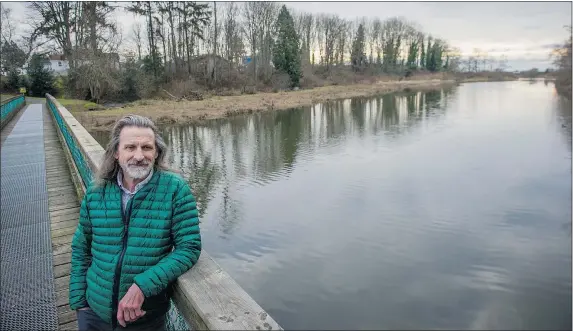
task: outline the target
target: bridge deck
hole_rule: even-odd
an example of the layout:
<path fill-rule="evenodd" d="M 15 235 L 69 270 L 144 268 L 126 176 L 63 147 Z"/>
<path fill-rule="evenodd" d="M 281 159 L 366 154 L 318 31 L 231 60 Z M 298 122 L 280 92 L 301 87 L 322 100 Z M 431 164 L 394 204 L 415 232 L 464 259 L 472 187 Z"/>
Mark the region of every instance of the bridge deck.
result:
<path fill-rule="evenodd" d="M 48 209 L 51 222 L 51 231 L 53 255 L 53 271 L 54 275 L 59 327 L 60 330 L 77 330 L 77 321 L 75 311 L 71 311 L 68 304 L 68 293 L 71 251 L 71 240 L 79 219 L 79 210 L 80 206 L 65 157 L 64 151 L 58 138 L 56 125 L 49 113 L 48 109 L 44 106 L 43 111 L 44 135 L 44 145 L 46 157 L 46 175 L 49 207 Z"/>
<path fill-rule="evenodd" d="M 79 206 L 61 145 L 58 139 L 52 119 L 43 104 L 29 104 L 2 130 L 1 141 L 1 190 L 0 245 L 1 249 L 0 318 L 0 330 L 47 329 L 77 329 L 76 313 L 68 309 L 68 287 L 71 237 L 79 216 Z"/>

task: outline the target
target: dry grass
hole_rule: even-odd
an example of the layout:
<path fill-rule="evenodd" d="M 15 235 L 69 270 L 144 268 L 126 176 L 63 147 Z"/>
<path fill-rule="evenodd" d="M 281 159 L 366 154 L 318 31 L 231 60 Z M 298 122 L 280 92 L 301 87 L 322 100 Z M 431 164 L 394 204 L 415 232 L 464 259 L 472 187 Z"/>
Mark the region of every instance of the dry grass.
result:
<path fill-rule="evenodd" d="M 433 79 L 434 80 L 426 80 L 381 81 L 370 84 L 363 84 L 328 86 L 305 90 L 282 92 L 224 96 L 214 96 L 198 101 L 187 101 L 139 100 L 123 107 L 99 111 L 73 111 L 74 116 L 90 131 L 109 130 L 116 120 L 127 114 L 137 114 L 149 117 L 159 124 L 184 124 L 248 113 L 272 110 L 280 110 L 300 107 L 335 99 L 372 96 L 392 92 L 402 91 L 406 89 L 433 89 L 445 84 L 455 84 L 454 80 Z"/>
<path fill-rule="evenodd" d="M 1 95 L 0 93 L 0 102 L 3 102 L 17 95 L 18 94 L 6 94 L 2 93 Z"/>

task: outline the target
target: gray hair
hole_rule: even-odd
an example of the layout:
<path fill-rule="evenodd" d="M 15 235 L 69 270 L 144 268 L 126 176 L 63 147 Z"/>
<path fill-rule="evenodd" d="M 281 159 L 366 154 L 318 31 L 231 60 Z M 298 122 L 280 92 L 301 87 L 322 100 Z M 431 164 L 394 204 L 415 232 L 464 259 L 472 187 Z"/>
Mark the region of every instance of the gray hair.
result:
<path fill-rule="evenodd" d="M 114 154 L 118 151 L 120 139 L 120 134 L 123 128 L 128 127 L 148 128 L 153 131 L 155 139 L 155 144 L 158 154 L 157 158 L 155 160 L 154 168 L 159 170 L 174 171 L 166 165 L 165 160 L 167 152 L 167 146 L 160 134 L 155 124 L 149 118 L 137 115 L 127 115 L 116 122 L 114 128 L 112 129 L 110 139 L 107 145 L 102 163 L 99 170 L 96 175 L 95 183 L 102 186 L 107 181 L 113 181 L 115 180 L 120 169 L 121 169 L 119 163 L 115 157 Z"/>

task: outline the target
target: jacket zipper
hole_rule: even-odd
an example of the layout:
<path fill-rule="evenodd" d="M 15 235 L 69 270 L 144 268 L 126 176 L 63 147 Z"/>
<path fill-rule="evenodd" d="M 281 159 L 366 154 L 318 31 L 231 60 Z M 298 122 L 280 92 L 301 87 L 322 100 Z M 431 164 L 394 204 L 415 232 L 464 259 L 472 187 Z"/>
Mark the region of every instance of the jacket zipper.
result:
<path fill-rule="evenodd" d="M 130 216 L 131 214 L 131 207 L 134 197 L 132 197 L 127 205 L 127 217 L 122 202 L 122 220 L 125 229 L 123 238 L 122 239 L 122 250 L 117 264 L 115 269 L 114 282 L 113 294 L 112 299 L 113 300 L 112 307 L 112 325 L 114 330 L 117 325 L 117 312 L 119 300 L 119 289 L 121 272 L 122 264 L 125 253 L 127 246 Z"/>

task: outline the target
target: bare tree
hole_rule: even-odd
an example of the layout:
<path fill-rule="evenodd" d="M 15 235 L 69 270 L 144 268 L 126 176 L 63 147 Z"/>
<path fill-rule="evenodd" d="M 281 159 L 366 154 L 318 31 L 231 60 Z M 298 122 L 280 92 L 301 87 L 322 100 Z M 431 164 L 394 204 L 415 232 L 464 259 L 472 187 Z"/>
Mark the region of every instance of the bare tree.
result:
<path fill-rule="evenodd" d="M 260 38 L 258 34 L 258 25 L 260 25 L 259 19 L 259 15 L 257 13 L 259 9 L 258 2 L 245 2 L 243 8 L 243 13 L 245 25 L 245 29 L 247 33 L 247 39 L 249 44 L 251 61 L 252 61 L 253 73 L 253 78 L 256 82 L 257 78 L 257 59 L 256 54 L 259 48 Z"/>
<path fill-rule="evenodd" d="M 141 61 L 142 57 L 142 51 L 141 53 L 143 40 L 142 37 L 142 31 L 141 24 L 138 22 L 134 22 L 132 26 L 132 35 L 133 40 L 136 44 L 138 57 L 138 61 Z"/>
<path fill-rule="evenodd" d="M 13 41 L 16 29 L 11 13 L 12 10 L 0 4 L 0 9 L 1 31 L 2 41 L 6 43 L 10 43 Z"/>
<path fill-rule="evenodd" d="M 318 60 L 322 67 L 325 63 L 324 56 L 324 52 L 325 22 L 324 24 L 326 17 L 324 14 L 321 14 L 316 17 L 315 28 L 316 45 L 318 46 L 318 55 L 319 59 Z"/>
<path fill-rule="evenodd" d="M 343 25 L 341 24 L 342 20 L 337 16 L 333 15 L 327 16 L 322 16 L 321 20 L 324 36 L 324 62 L 326 66 L 327 70 L 329 70 L 334 61 L 335 55 L 335 48 L 336 42 L 341 32 Z"/>
<path fill-rule="evenodd" d="M 373 32 L 371 36 L 371 40 L 372 46 L 376 52 L 376 56 L 375 61 L 378 66 L 380 66 L 382 62 L 382 56 L 383 38 L 382 23 L 379 18 L 375 18 L 372 23 L 372 30 Z"/>
<path fill-rule="evenodd" d="M 311 61 L 311 49 L 313 49 L 311 44 L 313 39 L 314 29 L 314 25 L 315 21 L 312 14 L 306 13 L 301 16 L 301 32 L 303 55 L 303 63 L 309 64 Z"/>
<path fill-rule="evenodd" d="M 74 68 L 75 62 L 73 56 L 72 32 L 76 23 L 76 18 L 74 14 L 78 4 L 71 2 L 31 2 L 28 6 L 36 16 L 33 23 L 34 34 L 39 34 L 43 35 L 50 41 L 56 42 L 63 52 L 64 56 L 69 60 L 70 67 Z"/>
<path fill-rule="evenodd" d="M 279 8 L 277 3 L 273 2 L 245 2 L 243 9 L 243 13 L 252 60 L 254 79 L 258 78 L 260 67 L 262 75 L 266 79 L 269 77 L 272 52 L 274 29 Z"/>
<path fill-rule="evenodd" d="M 224 45 L 224 53 L 225 57 L 229 62 L 229 75 L 231 72 L 232 66 L 239 63 L 244 51 L 241 28 L 237 19 L 239 12 L 239 7 L 233 2 L 227 2 L 223 25 Z"/>

